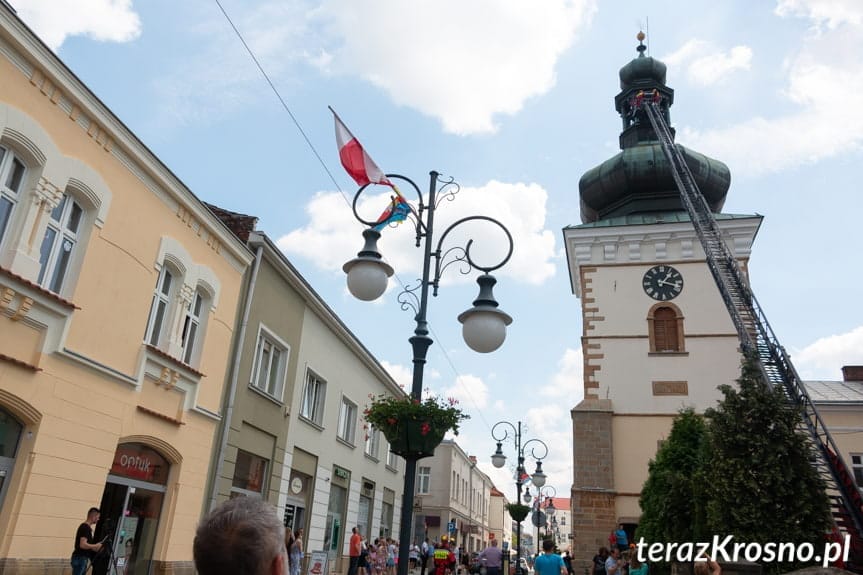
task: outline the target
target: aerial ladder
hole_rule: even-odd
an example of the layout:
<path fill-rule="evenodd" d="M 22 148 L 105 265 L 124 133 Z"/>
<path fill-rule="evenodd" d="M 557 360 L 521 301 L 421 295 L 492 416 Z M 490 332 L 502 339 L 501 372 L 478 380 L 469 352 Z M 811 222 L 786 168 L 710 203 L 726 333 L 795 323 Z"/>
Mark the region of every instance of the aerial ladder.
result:
<path fill-rule="evenodd" d="M 757 359 L 764 380 L 772 386 L 780 388 L 791 405 L 800 410 L 802 417 L 801 425 L 807 432 L 817 456 L 813 458 L 816 469 L 825 483 L 835 525 L 850 536 L 850 556 L 845 568 L 863 574 L 863 498 L 829 431 L 824 424 L 789 356 L 779 342 L 736 260 L 722 239 L 721 231 L 680 150 L 674 143 L 672 133 L 665 120 L 658 99 L 645 100 L 639 103 L 650 122 L 670 164 L 675 182 L 706 256 L 706 261 L 736 329 L 744 355 Z"/>

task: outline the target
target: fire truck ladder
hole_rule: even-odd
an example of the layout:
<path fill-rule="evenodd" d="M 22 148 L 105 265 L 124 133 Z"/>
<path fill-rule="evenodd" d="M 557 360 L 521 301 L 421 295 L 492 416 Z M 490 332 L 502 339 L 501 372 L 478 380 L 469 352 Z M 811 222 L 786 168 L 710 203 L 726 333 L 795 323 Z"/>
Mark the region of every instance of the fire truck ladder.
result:
<path fill-rule="evenodd" d="M 678 147 L 674 144 L 672 135 L 657 102 L 645 101 L 642 105 L 672 167 L 672 174 L 706 256 L 707 263 L 737 331 L 743 352 L 748 356 L 757 358 L 765 381 L 782 389 L 789 402 L 802 413 L 802 421 L 817 452 L 814 463 L 818 472 L 825 482 L 835 524 L 851 536 L 851 549 L 849 563 L 853 563 L 853 570 L 863 573 L 863 498 L 833 439 L 817 411 L 788 355 L 777 339 L 735 259 L 723 240 L 720 229 Z"/>

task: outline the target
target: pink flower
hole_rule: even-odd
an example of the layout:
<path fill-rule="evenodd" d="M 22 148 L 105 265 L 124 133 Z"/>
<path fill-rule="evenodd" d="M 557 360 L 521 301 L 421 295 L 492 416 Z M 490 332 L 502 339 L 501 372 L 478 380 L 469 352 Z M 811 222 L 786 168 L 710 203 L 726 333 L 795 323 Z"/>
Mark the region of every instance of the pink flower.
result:
<path fill-rule="evenodd" d="M 389 417 L 387 420 L 387 421 L 390 425 L 394 425 L 396 424 L 398 420 L 397 419 L 393 417 Z"/>
<path fill-rule="evenodd" d="M 421 426 L 420 431 L 421 431 L 421 435 L 425 436 L 426 435 L 430 432 L 431 428 L 431 427 L 428 422 L 424 422 Z"/>

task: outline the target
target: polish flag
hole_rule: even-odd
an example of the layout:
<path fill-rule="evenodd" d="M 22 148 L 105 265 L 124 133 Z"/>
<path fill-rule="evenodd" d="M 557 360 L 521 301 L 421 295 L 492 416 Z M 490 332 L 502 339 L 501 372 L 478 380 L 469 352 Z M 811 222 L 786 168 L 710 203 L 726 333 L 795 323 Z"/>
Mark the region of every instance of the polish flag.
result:
<path fill-rule="evenodd" d="M 334 110 L 330 107 L 335 119 L 335 133 L 341 162 L 346 171 L 355 181 L 358 185 L 362 186 L 372 183 L 386 185 L 392 187 L 392 183 L 388 180 L 382 171 L 369 156 L 358 141 L 344 124 Z"/>

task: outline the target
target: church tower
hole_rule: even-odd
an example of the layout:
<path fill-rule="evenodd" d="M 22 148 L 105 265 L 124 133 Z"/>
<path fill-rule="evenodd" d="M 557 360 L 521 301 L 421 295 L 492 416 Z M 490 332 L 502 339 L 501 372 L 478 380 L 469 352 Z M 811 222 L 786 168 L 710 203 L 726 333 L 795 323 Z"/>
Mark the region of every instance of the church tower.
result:
<path fill-rule="evenodd" d="M 717 386 L 734 382 L 739 375 L 740 357 L 737 335 L 706 263 L 706 258 L 675 185 L 672 170 L 647 117 L 639 107 L 641 98 L 655 98 L 668 124 L 675 92 L 666 85 L 666 65 L 646 54 L 640 33 L 637 57 L 619 70 L 620 92 L 613 101 L 622 121 L 620 153 L 584 173 L 579 184 L 582 223 L 563 228 L 572 292 L 580 299 L 583 325 L 581 343 L 584 356 L 584 400 L 572 409 L 574 448 L 574 473 L 571 498 L 573 509 L 573 559 L 588 562 L 600 546 L 607 546 L 609 533 L 621 522 L 631 535 L 640 518 L 639 495 L 659 443 L 667 436 L 674 416 L 685 406 L 701 412 L 721 398 Z M 762 216 L 720 213 L 730 184 L 730 172 L 726 164 L 678 145 L 722 231 L 723 237 L 744 271 Z"/>

